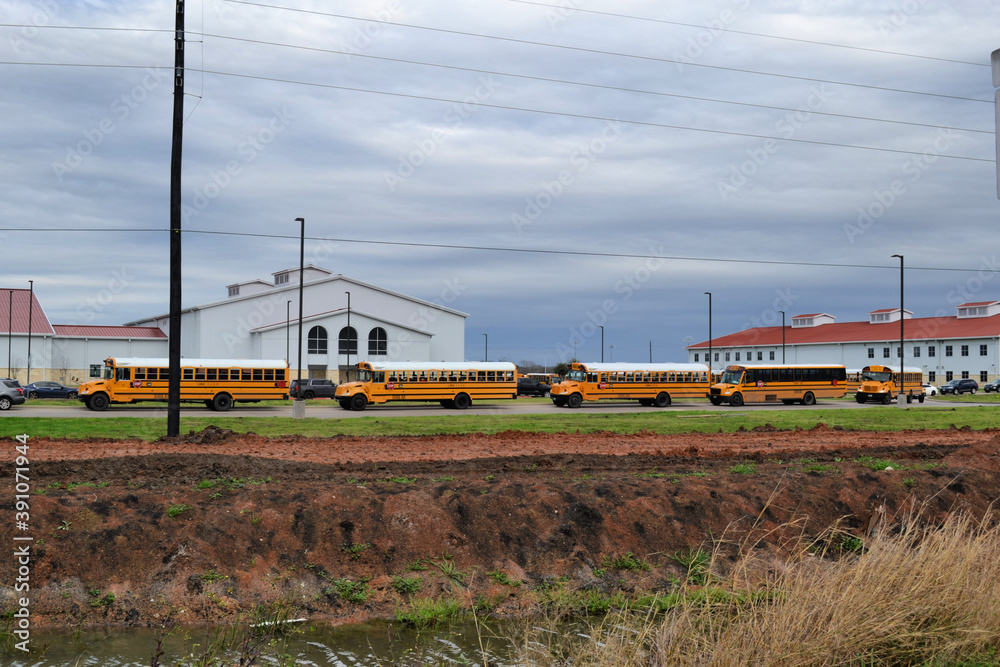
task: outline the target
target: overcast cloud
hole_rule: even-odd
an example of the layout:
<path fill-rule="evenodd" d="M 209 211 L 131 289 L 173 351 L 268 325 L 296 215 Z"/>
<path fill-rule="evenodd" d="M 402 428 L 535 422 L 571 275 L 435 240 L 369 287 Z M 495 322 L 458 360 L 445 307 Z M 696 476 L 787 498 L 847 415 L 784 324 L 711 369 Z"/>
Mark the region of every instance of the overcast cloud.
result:
<path fill-rule="evenodd" d="M 995 2 L 908 0 L 898 2 L 538 0 L 433 1 L 194 0 L 187 3 L 183 299 L 185 307 L 223 299 L 226 284 L 261 278 L 298 265 L 298 216 L 307 219 L 306 258 L 329 270 L 435 302 L 459 294 L 448 305 L 468 313 L 466 358 L 482 359 L 486 332 L 490 357 L 552 364 L 576 353 L 583 361 L 601 358 L 599 323 L 605 326 L 605 360 L 644 361 L 686 361 L 685 343 L 708 339 L 708 291 L 712 292 L 715 336 L 800 313 L 828 312 L 841 321 L 863 320 L 871 310 L 899 305 L 898 253 L 906 257 L 906 306 L 918 317 L 952 313 L 962 300 L 1000 300 L 993 94 L 988 54 L 1000 45 L 1000 10 Z M 174 2 L 1 1 L 0 52 L 4 127 L 0 147 L 0 288 L 27 287 L 29 278 L 54 324 L 119 324 L 168 311 L 168 245 Z M 349 243 L 334 239 L 620 254 L 629 258 Z M 780 261 L 860 266 L 787 265 Z M 119 30 L 41 28 L 36 25 Z"/>

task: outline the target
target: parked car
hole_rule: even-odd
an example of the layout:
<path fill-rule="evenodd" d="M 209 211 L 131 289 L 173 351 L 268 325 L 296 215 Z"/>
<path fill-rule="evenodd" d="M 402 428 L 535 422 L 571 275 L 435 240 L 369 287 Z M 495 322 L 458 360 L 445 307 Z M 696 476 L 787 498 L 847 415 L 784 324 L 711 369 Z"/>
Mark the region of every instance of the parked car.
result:
<path fill-rule="evenodd" d="M 975 394 L 978 389 L 978 383 L 973 379 L 954 379 L 941 386 L 940 390 L 942 395 L 947 394 L 959 394 L 966 393 Z"/>
<path fill-rule="evenodd" d="M 940 393 L 939 389 L 935 385 L 928 383 L 924 383 L 923 386 L 926 396 L 935 396 Z"/>
<path fill-rule="evenodd" d="M 25 391 L 18 381 L 14 379 L 6 378 L 0 380 L 0 411 L 9 409 L 12 405 L 20 405 L 26 402 L 26 398 Z"/>
<path fill-rule="evenodd" d="M 551 385 L 540 382 L 534 378 L 526 377 L 520 377 L 517 381 L 517 391 L 518 395 L 536 396 L 543 397 L 549 394 L 551 389 Z"/>
<path fill-rule="evenodd" d="M 1000 377 L 983 385 L 983 390 L 987 393 L 995 391 L 1000 392 Z"/>
<path fill-rule="evenodd" d="M 292 398 L 299 398 L 300 385 L 301 387 L 301 398 L 306 399 L 311 399 L 319 397 L 325 397 L 334 398 L 337 385 L 328 379 L 311 378 L 305 379 L 292 381 L 289 390 L 289 396 Z"/>
<path fill-rule="evenodd" d="M 66 386 L 58 382 L 50 381 L 40 381 L 29 384 L 26 388 L 29 398 L 61 398 L 76 399 L 78 396 L 78 388 Z"/>

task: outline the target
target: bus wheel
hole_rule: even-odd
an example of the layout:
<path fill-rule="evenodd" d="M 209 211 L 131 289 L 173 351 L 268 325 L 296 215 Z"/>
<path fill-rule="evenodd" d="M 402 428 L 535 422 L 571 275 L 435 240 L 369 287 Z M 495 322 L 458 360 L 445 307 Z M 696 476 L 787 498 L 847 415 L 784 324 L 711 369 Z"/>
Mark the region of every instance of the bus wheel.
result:
<path fill-rule="evenodd" d="M 721 405 L 722 401 L 721 397 L 716 396 L 712 396 L 711 395 L 710 400 L 713 405 L 717 406 Z"/>
<path fill-rule="evenodd" d="M 102 411 L 106 410 L 109 404 L 109 400 L 107 395 L 103 393 L 97 393 L 90 397 L 90 398 L 87 402 L 87 407 L 92 410 L 97 411 Z"/>
<path fill-rule="evenodd" d="M 887 405 L 891 403 L 891 396 L 888 392 L 882 395 L 882 403 Z"/>
<path fill-rule="evenodd" d="M 737 392 L 732 395 L 730 399 L 730 405 L 738 407 L 744 405 L 744 400 L 742 394 Z"/>
<path fill-rule="evenodd" d="M 855 397 L 857 403 L 861 404 L 865 403 L 867 399 L 865 395 L 860 393 L 858 393 Z"/>
<path fill-rule="evenodd" d="M 562 407 L 566 406 L 567 401 L 565 397 L 553 397 L 552 400 L 556 407 Z"/>
<path fill-rule="evenodd" d="M 213 403 L 211 400 L 204 400 L 204 404 L 207 409 L 214 410 Z"/>
<path fill-rule="evenodd" d="M 350 409 L 350 400 L 348 399 L 339 399 L 338 402 L 340 406 L 341 407 L 346 410 L 346 409 Z"/>
<path fill-rule="evenodd" d="M 219 412 L 224 412 L 229 410 L 233 404 L 233 399 L 229 394 L 221 393 L 215 396 L 212 401 L 212 409 Z"/>
<path fill-rule="evenodd" d="M 454 398 L 453 403 L 455 409 L 463 410 L 468 408 L 472 403 L 471 399 L 468 395 L 464 393 L 460 393 Z"/>
<path fill-rule="evenodd" d="M 356 411 L 360 411 L 364 410 L 367 404 L 367 400 L 364 394 L 355 394 L 350 400 L 350 409 Z"/>
<path fill-rule="evenodd" d="M 918 401 L 919 403 L 923 403 L 926 395 L 922 394 L 918 396 Z"/>
<path fill-rule="evenodd" d="M 671 403 L 671 399 L 668 393 L 664 392 L 660 392 L 654 399 L 653 405 L 660 408 L 669 406 Z"/>
<path fill-rule="evenodd" d="M 803 406 L 810 406 L 815 405 L 816 401 L 815 395 L 811 392 L 807 392 L 803 395 L 802 402 Z"/>
<path fill-rule="evenodd" d="M 568 407 L 573 408 L 579 408 L 582 404 L 582 397 L 579 393 L 575 393 L 570 395 L 567 399 L 567 403 Z"/>

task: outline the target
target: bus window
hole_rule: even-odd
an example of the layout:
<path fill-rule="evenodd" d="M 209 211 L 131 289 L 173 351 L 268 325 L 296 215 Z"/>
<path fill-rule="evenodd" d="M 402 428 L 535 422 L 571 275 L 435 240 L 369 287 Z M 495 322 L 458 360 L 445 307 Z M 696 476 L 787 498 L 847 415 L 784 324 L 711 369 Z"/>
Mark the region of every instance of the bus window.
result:
<path fill-rule="evenodd" d="M 431 382 L 436 382 L 437 380 L 438 375 L 437 371 L 429 371 L 428 376 L 428 380 Z"/>
<path fill-rule="evenodd" d="M 426 371 L 420 371 L 418 378 L 419 383 L 420 382 L 427 382 L 427 375 Z"/>
<path fill-rule="evenodd" d="M 241 375 L 240 377 L 241 381 L 251 381 L 252 377 L 250 369 L 241 369 Z"/>
<path fill-rule="evenodd" d="M 285 375 L 285 369 L 276 369 L 275 372 L 275 380 L 280 381 L 286 380 Z"/>
<path fill-rule="evenodd" d="M 146 380 L 146 368 L 135 368 L 135 379 L 140 380 Z"/>
<path fill-rule="evenodd" d="M 264 381 L 274 381 L 274 373 L 273 369 L 264 369 Z M 211 377 L 208 379 L 212 379 Z"/>
<path fill-rule="evenodd" d="M 193 380 L 194 375 L 193 368 L 182 368 L 182 380 Z"/>
<path fill-rule="evenodd" d="M 195 371 L 195 380 L 204 381 L 206 378 L 206 369 L 202 368 L 196 368 Z"/>
<path fill-rule="evenodd" d="M 449 382 L 454 382 L 458 381 L 459 374 L 456 371 L 452 370 L 453 371 L 449 371 Z"/>
<path fill-rule="evenodd" d="M 488 371 L 487 374 L 487 381 L 490 382 L 495 382 L 496 380 L 496 372 L 494 371 Z"/>
<path fill-rule="evenodd" d="M 477 381 L 481 382 L 485 382 L 486 380 L 486 371 L 477 371 Z"/>
<path fill-rule="evenodd" d="M 218 369 L 211 368 L 206 370 L 206 380 L 213 381 L 217 380 L 218 374 Z"/>
<path fill-rule="evenodd" d="M 385 371 L 372 371 L 372 381 L 378 383 L 384 383 L 386 380 L 386 375 Z"/>

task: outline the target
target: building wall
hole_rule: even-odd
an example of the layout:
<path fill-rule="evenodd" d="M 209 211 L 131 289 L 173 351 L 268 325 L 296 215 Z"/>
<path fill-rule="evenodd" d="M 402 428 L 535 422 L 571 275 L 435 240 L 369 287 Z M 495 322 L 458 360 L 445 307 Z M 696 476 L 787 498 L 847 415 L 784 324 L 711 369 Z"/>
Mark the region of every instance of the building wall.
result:
<path fill-rule="evenodd" d="M 987 380 L 997 379 L 1000 366 L 1000 341 L 996 338 L 981 338 L 905 341 L 903 365 L 923 368 L 926 381 L 945 382 L 949 371 L 955 379 L 967 376 L 982 382 L 984 372 Z M 861 342 L 829 343 L 802 345 L 785 344 L 785 363 L 840 363 L 851 369 L 859 369 L 869 365 L 899 366 L 899 340 Z M 722 369 L 728 364 L 782 362 L 782 346 L 713 347 L 713 357 L 718 354 L 718 361 L 713 360 L 712 369 Z M 700 363 L 704 362 L 707 349 L 688 349 L 689 361 L 694 362 L 696 354 Z M 967 356 L 962 355 L 962 345 L 968 346 Z M 930 346 L 934 346 L 934 356 L 930 356 Z M 980 346 L 985 346 L 985 354 L 981 354 Z M 747 353 L 752 354 L 752 359 L 747 361 Z M 869 349 L 873 350 L 873 356 L 869 358 Z M 758 362 L 758 351 L 763 358 Z M 887 347 L 889 356 L 884 356 Z M 947 353 L 951 345 L 951 355 Z M 774 359 L 769 358 L 773 351 Z"/>

